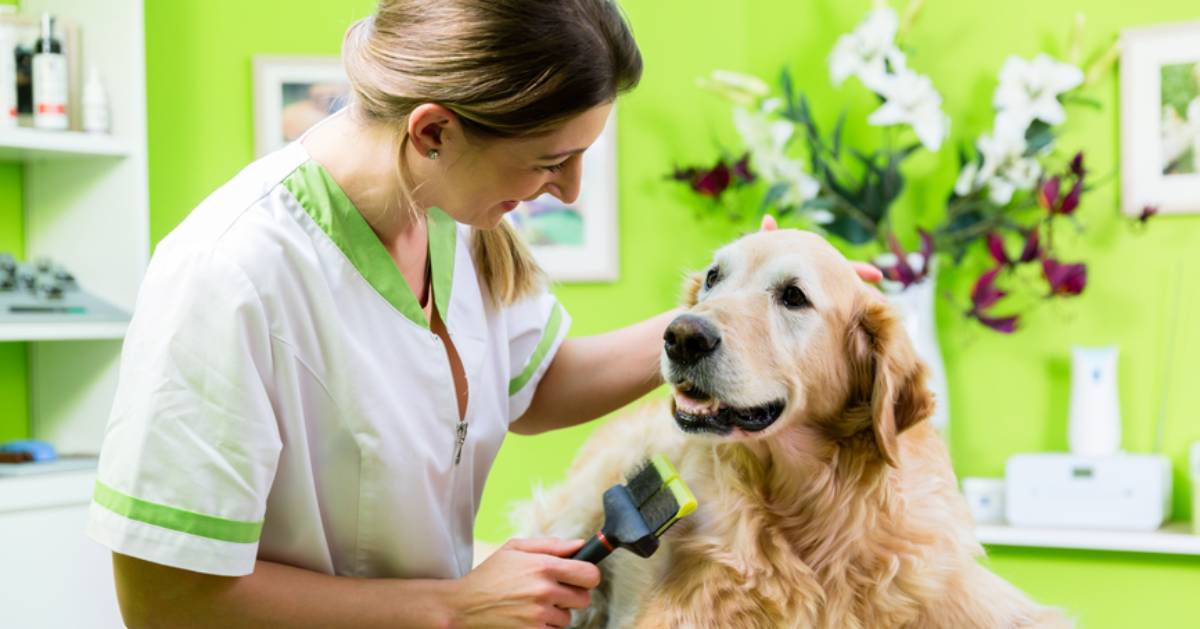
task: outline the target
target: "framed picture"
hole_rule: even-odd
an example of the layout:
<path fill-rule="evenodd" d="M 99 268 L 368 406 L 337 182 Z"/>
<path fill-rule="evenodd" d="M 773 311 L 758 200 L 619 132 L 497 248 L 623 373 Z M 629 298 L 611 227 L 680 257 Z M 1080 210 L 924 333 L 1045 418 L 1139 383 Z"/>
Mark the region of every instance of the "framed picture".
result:
<path fill-rule="evenodd" d="M 253 61 L 255 145 L 256 155 L 261 156 L 280 148 L 298 137 L 316 122 L 346 105 L 350 94 L 350 86 L 339 57 L 290 57 L 256 56 Z"/>
<path fill-rule="evenodd" d="M 1200 21 L 1123 31 L 1120 71 L 1122 148 L 1122 206 L 1125 213 L 1137 216 L 1146 205 L 1157 206 L 1162 213 L 1200 212 Z"/>
<path fill-rule="evenodd" d="M 544 195 L 532 201 L 522 203 L 507 215 L 529 245 L 536 259 L 552 280 L 570 282 L 614 282 L 618 277 L 617 220 L 616 112 L 614 107 L 603 131 L 596 141 L 583 155 L 581 190 L 575 203 L 565 204 L 550 195 Z"/>

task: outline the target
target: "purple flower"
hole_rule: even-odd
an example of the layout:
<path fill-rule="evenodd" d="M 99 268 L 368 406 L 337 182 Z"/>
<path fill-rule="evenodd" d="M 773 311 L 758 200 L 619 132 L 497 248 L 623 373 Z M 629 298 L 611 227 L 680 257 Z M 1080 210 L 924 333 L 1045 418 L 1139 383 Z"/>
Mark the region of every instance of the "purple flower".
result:
<path fill-rule="evenodd" d="M 1008 257 L 1004 247 L 1003 238 L 998 234 L 990 230 L 986 236 L 987 247 L 993 259 L 1001 266 L 1009 266 L 1012 262 Z"/>
<path fill-rule="evenodd" d="M 1074 157 L 1070 165 L 1070 171 L 1078 178 L 1082 179 L 1086 173 L 1086 169 L 1084 167 L 1084 156 L 1082 151 L 1078 151 Z"/>
<path fill-rule="evenodd" d="M 1004 317 L 992 317 L 976 313 L 973 316 L 983 325 L 995 331 L 1006 334 L 1010 334 L 1016 331 L 1018 320 L 1019 319 L 1016 315 Z"/>
<path fill-rule="evenodd" d="M 1087 284 L 1087 269 L 1085 264 L 1065 264 L 1047 257 L 1043 262 L 1043 270 L 1045 278 L 1050 287 L 1050 296 L 1076 296 L 1082 293 Z"/>
<path fill-rule="evenodd" d="M 1030 229 L 1027 235 L 1024 248 L 1018 262 L 1025 263 L 1031 262 L 1041 256 L 1041 250 L 1039 240 L 1039 230 L 1035 227 Z"/>
<path fill-rule="evenodd" d="M 1071 190 L 1062 200 L 1060 207 L 1058 209 L 1058 213 L 1065 215 L 1071 215 L 1079 205 L 1083 187 L 1083 180 L 1081 178 L 1076 181 Z"/>
<path fill-rule="evenodd" d="M 1042 184 L 1038 192 L 1038 201 L 1041 206 L 1053 213 L 1058 205 L 1060 188 L 1060 179 L 1057 175 Z"/>
<path fill-rule="evenodd" d="M 993 268 L 982 275 L 976 282 L 973 288 L 971 296 L 973 306 L 972 311 L 973 314 L 980 314 L 985 310 L 989 308 L 1007 294 L 995 287 L 994 282 L 1001 268 Z"/>
<path fill-rule="evenodd" d="M 718 162 L 714 168 L 708 171 L 699 173 L 691 182 L 692 189 L 701 195 L 715 198 L 720 196 L 729 186 L 731 182 L 731 173 L 729 167 L 722 162 Z"/>
<path fill-rule="evenodd" d="M 1159 207 L 1152 205 L 1147 205 L 1142 210 L 1138 218 L 1138 222 L 1144 224 L 1151 218 L 1159 213 Z"/>

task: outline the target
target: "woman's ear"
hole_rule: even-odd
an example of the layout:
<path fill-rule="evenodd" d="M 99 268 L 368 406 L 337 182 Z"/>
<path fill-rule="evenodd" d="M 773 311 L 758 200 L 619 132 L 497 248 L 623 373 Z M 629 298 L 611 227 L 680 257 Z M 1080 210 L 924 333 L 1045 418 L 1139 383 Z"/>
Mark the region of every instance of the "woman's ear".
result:
<path fill-rule="evenodd" d="M 869 381 L 855 387 L 868 397 L 872 427 L 877 448 L 884 461 L 895 467 L 899 461 L 898 435 L 933 414 L 935 401 L 926 384 L 927 368 L 917 357 L 910 341 L 894 311 L 880 299 L 872 299 L 858 310 L 851 336 L 851 355 L 857 377 Z"/>
<path fill-rule="evenodd" d="M 443 152 L 448 140 L 455 135 L 459 122 L 456 115 L 444 106 L 432 103 L 425 103 L 416 107 L 409 115 L 406 122 L 409 141 L 420 155 L 427 156 L 432 151 Z"/>

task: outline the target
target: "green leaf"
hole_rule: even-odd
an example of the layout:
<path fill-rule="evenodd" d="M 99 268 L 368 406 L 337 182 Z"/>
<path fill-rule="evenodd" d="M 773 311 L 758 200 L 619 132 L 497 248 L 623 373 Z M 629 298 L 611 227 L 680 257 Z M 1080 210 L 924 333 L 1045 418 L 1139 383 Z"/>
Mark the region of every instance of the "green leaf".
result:
<path fill-rule="evenodd" d="M 760 206 L 760 213 L 773 206 L 775 206 L 787 191 L 790 185 L 786 183 L 778 183 L 771 186 L 764 197 Z"/>
<path fill-rule="evenodd" d="M 1024 154 L 1027 158 L 1036 155 L 1051 144 L 1055 137 L 1051 126 L 1040 120 L 1035 120 L 1026 131 L 1025 135 L 1025 139 L 1027 143 L 1027 148 Z"/>
<path fill-rule="evenodd" d="M 840 153 L 841 143 L 844 125 L 846 119 L 847 113 L 844 108 L 839 115 L 832 136 L 832 144 L 831 153 L 835 159 L 840 157 Z"/>
<path fill-rule="evenodd" d="M 874 239 L 874 234 L 858 222 L 852 219 L 843 213 L 834 212 L 835 217 L 834 221 L 824 226 L 823 229 L 830 234 L 835 235 L 849 243 L 855 245 L 861 245 L 870 242 Z"/>

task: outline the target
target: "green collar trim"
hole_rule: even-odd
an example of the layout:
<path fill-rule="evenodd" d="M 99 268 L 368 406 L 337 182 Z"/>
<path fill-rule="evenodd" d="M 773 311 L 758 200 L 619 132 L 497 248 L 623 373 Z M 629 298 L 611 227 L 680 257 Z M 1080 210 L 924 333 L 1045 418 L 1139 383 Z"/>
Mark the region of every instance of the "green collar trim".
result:
<path fill-rule="evenodd" d="M 339 248 L 368 283 L 398 311 L 415 324 L 426 329 L 430 326 L 416 296 L 381 241 L 341 188 L 318 162 L 309 158 L 282 182 L 302 208 Z M 454 220 L 438 208 L 430 208 L 427 214 L 430 264 L 432 268 L 432 282 L 435 304 L 442 319 L 447 325 L 454 267 L 457 228 Z"/>

